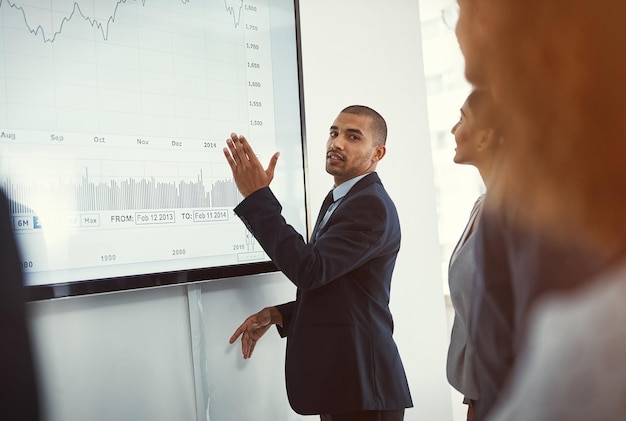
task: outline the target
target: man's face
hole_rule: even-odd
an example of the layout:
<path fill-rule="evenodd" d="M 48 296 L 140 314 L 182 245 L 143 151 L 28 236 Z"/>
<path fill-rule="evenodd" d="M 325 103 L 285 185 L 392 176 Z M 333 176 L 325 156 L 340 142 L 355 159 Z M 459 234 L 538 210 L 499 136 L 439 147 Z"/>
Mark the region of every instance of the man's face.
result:
<path fill-rule="evenodd" d="M 375 134 L 372 129 L 372 122 L 371 117 L 347 113 L 340 113 L 331 126 L 327 143 L 326 164 L 326 171 L 334 177 L 336 186 L 352 178 L 375 170 L 378 161 L 384 156 L 385 146 L 375 144 Z"/>

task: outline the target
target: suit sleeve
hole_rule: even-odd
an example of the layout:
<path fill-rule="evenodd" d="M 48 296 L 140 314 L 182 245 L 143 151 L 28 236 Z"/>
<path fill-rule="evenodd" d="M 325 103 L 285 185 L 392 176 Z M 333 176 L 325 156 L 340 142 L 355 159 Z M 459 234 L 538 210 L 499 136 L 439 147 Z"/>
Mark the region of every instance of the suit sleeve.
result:
<path fill-rule="evenodd" d="M 387 210 L 382 198 L 376 195 L 362 195 L 351 198 L 337 208 L 318 237 L 316 243 L 306 243 L 303 237 L 285 221 L 281 214 L 281 206 L 269 188 L 263 188 L 246 197 L 235 209 L 235 213 L 239 216 L 279 269 L 299 288 L 305 291 L 320 287 L 355 269 L 380 252 L 382 245 L 381 238 L 386 228 Z"/>
<path fill-rule="evenodd" d="M 294 311 L 295 303 L 294 301 L 287 303 L 276 306 L 277 310 L 281 313 L 283 320 L 282 327 L 278 325 L 276 326 L 279 334 L 282 338 L 289 336 L 289 334 L 293 312 Z"/>

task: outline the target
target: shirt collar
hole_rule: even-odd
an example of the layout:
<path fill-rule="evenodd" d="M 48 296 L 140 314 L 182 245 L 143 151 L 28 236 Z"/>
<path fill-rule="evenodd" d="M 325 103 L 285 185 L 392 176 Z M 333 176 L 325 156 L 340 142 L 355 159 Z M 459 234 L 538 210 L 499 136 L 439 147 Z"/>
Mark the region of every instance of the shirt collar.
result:
<path fill-rule="evenodd" d="M 353 178 L 341 184 L 333 189 L 333 198 L 335 202 L 344 197 L 356 183 L 366 176 L 371 173 L 367 173 Z"/>

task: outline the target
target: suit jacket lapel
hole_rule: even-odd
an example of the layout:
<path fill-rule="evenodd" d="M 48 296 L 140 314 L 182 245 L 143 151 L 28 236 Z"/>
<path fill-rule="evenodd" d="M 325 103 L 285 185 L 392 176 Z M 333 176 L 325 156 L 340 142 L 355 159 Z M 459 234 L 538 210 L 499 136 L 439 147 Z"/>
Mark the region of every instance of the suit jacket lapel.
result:
<path fill-rule="evenodd" d="M 362 190 L 366 187 L 372 184 L 377 183 L 382 184 L 380 179 L 376 172 L 374 172 L 369 174 L 357 182 L 348 192 L 342 199 L 337 207 L 341 207 L 344 202 L 351 196 Z M 318 233 L 319 226 L 328 208 L 332 202 L 332 200 L 326 205 L 328 198 L 328 194 L 323 203 L 310 238 L 310 242 L 314 242 Z M 332 196 L 332 191 L 328 193 Z M 328 225 L 328 221 L 325 226 L 326 228 Z"/>
<path fill-rule="evenodd" d="M 332 189 L 326 196 L 323 202 L 318 215 L 314 228 L 311 235 L 311 241 L 315 240 L 321 222 L 329 207 L 334 202 L 333 193 Z"/>

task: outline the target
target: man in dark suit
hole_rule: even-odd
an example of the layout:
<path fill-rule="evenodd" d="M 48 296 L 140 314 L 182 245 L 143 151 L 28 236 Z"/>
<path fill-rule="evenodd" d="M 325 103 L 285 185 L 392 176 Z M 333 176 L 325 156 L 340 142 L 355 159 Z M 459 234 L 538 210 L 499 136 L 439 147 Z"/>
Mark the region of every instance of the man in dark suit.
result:
<path fill-rule="evenodd" d="M 224 151 L 239 190 L 245 199 L 234 209 L 277 266 L 297 287 L 296 301 L 265 309 L 247 318 L 230 339 L 231 344 L 241 335 L 243 357 L 249 359 L 259 338 L 275 323 L 282 337 L 287 337 L 285 372 L 287 391 L 291 407 L 300 414 L 320 414 L 322 421 L 375 420 L 380 421 L 403 420 L 405 408 L 413 406 L 403 366 L 393 336 L 393 321 L 389 306 L 391 277 L 400 245 L 400 225 L 395 206 L 374 170 L 384 155 L 387 130 L 385 121 L 376 111 L 364 106 L 351 106 L 342 110 L 331 126 L 327 144 L 326 171 L 334 177 L 334 188 L 322 207 L 309 243 L 281 217 L 281 206 L 269 188 L 279 154 L 271 158 L 268 168 L 264 170 L 245 137 L 232 134 Z"/>

